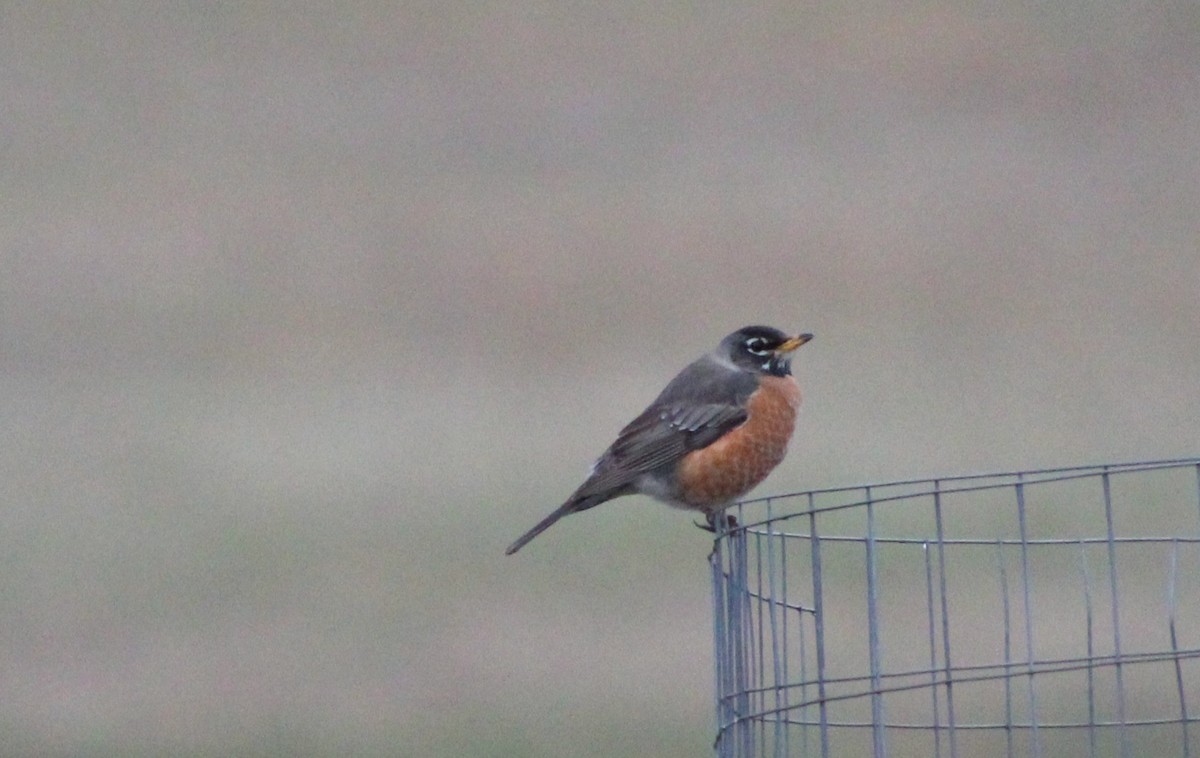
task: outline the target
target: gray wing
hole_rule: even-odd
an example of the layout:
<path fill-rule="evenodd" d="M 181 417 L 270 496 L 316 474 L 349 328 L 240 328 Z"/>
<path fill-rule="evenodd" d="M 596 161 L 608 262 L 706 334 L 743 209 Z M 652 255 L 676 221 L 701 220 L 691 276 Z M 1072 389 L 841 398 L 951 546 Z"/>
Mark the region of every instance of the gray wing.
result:
<path fill-rule="evenodd" d="M 592 474 L 576 493 L 580 497 L 609 492 L 630 484 L 641 475 L 676 462 L 690 452 L 707 446 L 747 420 L 746 401 L 757 385 L 752 376 L 731 369 L 703 357 L 689 366 L 669 384 L 652 404 L 620 432 L 617 439 L 597 462 Z"/>

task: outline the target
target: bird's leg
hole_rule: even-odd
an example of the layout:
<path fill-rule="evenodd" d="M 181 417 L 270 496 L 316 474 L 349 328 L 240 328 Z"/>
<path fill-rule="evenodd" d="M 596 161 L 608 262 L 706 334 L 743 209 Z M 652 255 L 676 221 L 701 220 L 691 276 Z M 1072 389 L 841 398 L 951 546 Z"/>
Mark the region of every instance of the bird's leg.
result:
<path fill-rule="evenodd" d="M 717 533 L 717 519 L 723 517 L 724 519 L 725 531 L 730 531 L 736 529 L 739 525 L 735 517 L 722 511 L 706 512 L 706 523 L 702 524 L 694 521 L 696 526 L 709 532 Z"/>

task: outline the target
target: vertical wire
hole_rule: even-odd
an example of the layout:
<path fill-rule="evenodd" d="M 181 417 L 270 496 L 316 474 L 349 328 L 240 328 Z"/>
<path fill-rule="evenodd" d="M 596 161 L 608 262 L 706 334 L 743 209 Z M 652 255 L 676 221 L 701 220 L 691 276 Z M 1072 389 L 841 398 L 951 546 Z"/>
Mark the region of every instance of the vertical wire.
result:
<path fill-rule="evenodd" d="M 729 747 L 729 755 L 738 756 L 741 729 L 738 719 L 741 694 L 745 651 L 741 630 L 741 607 L 744 595 L 744 533 L 734 531 L 728 535 L 729 586 L 727 592 L 728 615 L 726 629 L 731 654 L 727 665 L 726 724 L 725 740 Z"/>
<path fill-rule="evenodd" d="M 1196 482 L 1197 496 L 1197 509 L 1198 517 L 1200 517 L 1200 463 L 1195 465 Z"/>
<path fill-rule="evenodd" d="M 720 724 L 721 731 L 719 735 L 722 756 L 736 756 L 736 748 L 733 731 L 735 674 L 737 667 L 736 658 L 740 653 L 736 640 L 734 607 L 736 603 L 736 534 L 727 533 L 724 537 L 723 553 L 727 569 L 726 579 L 724 585 L 724 608 L 723 633 L 725 640 L 726 657 L 723 662 L 722 682 L 723 694 L 721 708 L 723 714 Z"/>
<path fill-rule="evenodd" d="M 752 755 L 747 749 L 748 721 L 743 717 L 747 710 L 747 670 L 751 656 L 745 618 L 747 614 L 748 597 L 747 574 L 748 570 L 747 541 L 745 530 L 734 530 L 730 544 L 731 552 L 731 577 L 737 577 L 730 591 L 730 613 L 729 628 L 734 655 L 730 699 L 732 711 L 728 736 L 733 746 L 734 755 Z"/>
<path fill-rule="evenodd" d="M 932 719 L 934 746 L 934 758 L 940 758 L 941 752 L 941 733 L 938 676 L 937 637 L 935 618 L 931 555 L 928 542 L 923 542 L 922 547 L 925 569 L 927 612 L 927 626 L 929 645 L 930 664 L 929 668 L 930 678 L 930 690 L 932 701 Z"/>
<path fill-rule="evenodd" d="M 796 622 L 798 630 L 797 636 L 799 648 L 799 698 L 802 703 L 810 703 L 809 650 L 803 604 L 803 598 L 796 602 Z M 801 738 L 800 753 L 803 757 L 810 755 L 811 724 L 810 705 L 806 705 L 800 712 L 799 716 L 801 723 Z M 797 544 L 811 544 L 811 538 L 806 535 L 802 535 Z M 808 497 L 810 510 L 812 503 L 812 495 Z"/>
<path fill-rule="evenodd" d="M 764 591 L 764 568 L 763 561 L 764 553 L 763 544 L 764 540 L 763 531 L 755 529 L 756 571 L 755 632 L 757 651 L 755 666 L 755 679 L 751 686 L 754 691 L 752 711 L 758 734 L 757 744 L 764 747 L 766 743 L 766 699 L 767 695 L 765 686 L 766 654 L 764 617 L 768 615 L 763 603 L 769 602 Z"/>
<path fill-rule="evenodd" d="M 716 692 L 716 717 L 717 735 L 714 748 L 718 758 L 726 758 L 729 754 L 724 739 L 726 678 L 727 663 L 726 656 L 730 653 L 725 631 L 725 620 L 728 609 L 725 597 L 725 581 L 723 571 L 723 547 L 726 535 L 719 532 L 714 541 L 713 551 L 709 556 L 712 578 L 714 617 L 713 633 L 714 637 L 714 685 Z"/>
<path fill-rule="evenodd" d="M 791 683 L 789 667 L 789 653 L 790 641 L 788 624 L 789 614 L 789 607 L 787 559 L 789 544 L 786 534 L 787 527 L 785 522 L 780 538 L 780 595 L 782 648 L 781 665 L 781 680 L 778 684 L 782 699 L 782 710 L 780 716 L 786 726 L 783 731 L 784 747 L 784 756 L 789 753 L 790 728 L 786 728 L 791 717 L 790 701 L 791 697 Z"/>
<path fill-rule="evenodd" d="M 1004 661 L 1005 665 L 1004 670 L 1006 754 L 1010 758 L 1014 757 L 1014 725 L 1013 720 L 1012 663 L 1011 605 L 1010 601 L 1006 565 L 1004 558 L 1002 541 L 998 539 L 996 543 L 996 552 L 1001 593 L 1002 597 Z"/>
<path fill-rule="evenodd" d="M 1200 464 L 1196 464 L 1195 469 L 1197 484 L 1197 498 L 1198 516 L 1200 516 Z"/>
<path fill-rule="evenodd" d="M 1190 758 L 1189 736 L 1188 729 L 1188 710 L 1176 627 L 1177 607 L 1177 579 L 1179 543 L 1177 539 L 1172 542 L 1168 589 L 1168 607 L 1169 633 L 1180 707 L 1183 748 L 1183 758 Z"/>
<path fill-rule="evenodd" d="M 1101 476 L 1105 509 L 1111 603 L 1117 696 L 1117 710 L 1122 758 L 1130 758 L 1129 736 L 1126 721 L 1126 715 L 1120 623 L 1116 543 L 1109 466 L 1104 466 Z"/>
<path fill-rule="evenodd" d="M 821 751 L 822 758 L 830 758 L 828 711 L 826 696 L 826 672 L 824 614 L 822 571 L 820 552 L 820 539 L 817 527 L 817 515 L 814 510 L 813 496 L 810 492 L 808 499 L 809 505 L 810 532 L 812 540 L 812 577 L 814 593 L 815 645 L 818 672 L 817 677 Z"/>
<path fill-rule="evenodd" d="M 1030 736 L 1032 753 L 1035 757 L 1041 755 L 1041 748 L 1038 730 L 1039 715 L 1037 702 L 1035 681 L 1036 661 L 1033 634 L 1033 612 L 1030 585 L 1030 574 L 1028 548 L 1029 547 L 1025 500 L 1024 495 L 1024 484 L 1021 480 L 1023 475 L 1019 474 L 1015 485 L 1022 567 L 1021 574 L 1023 597 L 1027 674 L 1028 697 L 1030 710 Z"/>
<path fill-rule="evenodd" d="M 799 695 L 802 703 L 809 702 L 808 652 L 805 628 L 804 610 L 798 606 L 797 611 L 797 622 L 799 630 L 798 638 L 800 647 L 800 676 L 801 686 Z M 801 756 L 809 755 L 810 724 L 811 724 L 807 706 L 805 710 L 801 715 L 803 720 L 801 748 Z"/>
<path fill-rule="evenodd" d="M 1197 513 L 1199 519 L 1200 517 L 1200 463 L 1197 463 L 1194 468 L 1196 483 L 1196 495 Z M 1184 734 L 1185 750 L 1190 742 L 1189 722 L 1185 719 L 1183 726 Z M 1200 529 L 1200 519 L 1197 524 Z"/>
<path fill-rule="evenodd" d="M 779 590 L 776 579 L 775 545 L 776 537 L 774 532 L 773 509 L 773 501 L 769 498 L 766 502 L 766 529 L 768 577 L 768 590 L 770 594 L 768 609 L 770 627 L 772 671 L 773 680 L 772 685 L 774 696 L 774 755 L 778 758 L 783 756 L 783 729 L 786 713 L 782 708 L 782 695 L 785 689 L 782 673 L 782 652 L 780 648 L 780 633 L 778 617 Z"/>
<path fill-rule="evenodd" d="M 938 566 L 943 653 L 946 678 L 945 682 L 949 745 L 951 758 L 956 758 L 958 754 L 956 747 L 956 721 L 953 696 L 953 666 L 951 654 L 950 621 L 948 602 L 944 525 L 941 500 L 941 480 L 934 480 L 934 504 L 938 559 Z"/>
<path fill-rule="evenodd" d="M 886 755 L 885 728 L 881 675 L 881 661 L 880 620 L 878 610 L 878 584 L 875 521 L 875 510 L 869 485 L 864 491 L 867 513 L 867 531 L 866 550 L 869 653 L 869 663 L 871 682 L 871 700 L 873 731 L 873 745 L 875 758 L 882 758 Z"/>
<path fill-rule="evenodd" d="M 753 691 L 755 687 L 755 662 L 759 655 L 756 645 L 756 637 L 754 633 L 754 616 L 756 609 L 756 596 L 750 587 L 747 579 L 742 610 L 743 633 L 746 647 L 745 663 L 740 716 L 742 756 L 753 756 L 757 754 L 755 729 L 760 720 L 756 717 L 754 707 L 755 695 Z M 743 540 L 744 560 L 743 567 L 745 572 L 749 572 L 749 554 L 750 546 L 749 531 L 743 528 L 741 533 Z M 756 575 L 756 590 L 761 590 L 761 570 Z M 739 523 L 744 522 L 744 515 L 739 504 Z M 758 547 L 756 536 L 754 546 Z"/>
<path fill-rule="evenodd" d="M 1086 544 L 1081 540 L 1079 544 L 1081 567 L 1084 584 L 1087 643 L 1087 664 L 1086 668 L 1087 680 L 1089 755 L 1093 758 L 1098 755 L 1096 742 L 1097 738 L 1096 704 L 1095 697 L 1095 655 L 1094 612 L 1092 586 L 1091 578 L 1087 559 Z"/>

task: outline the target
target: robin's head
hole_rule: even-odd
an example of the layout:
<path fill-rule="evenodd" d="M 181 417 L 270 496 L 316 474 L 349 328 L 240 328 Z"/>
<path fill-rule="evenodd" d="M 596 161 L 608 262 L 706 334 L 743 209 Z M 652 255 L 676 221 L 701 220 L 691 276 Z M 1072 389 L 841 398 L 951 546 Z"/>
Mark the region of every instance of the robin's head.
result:
<path fill-rule="evenodd" d="M 732 333 L 722 340 L 716 351 L 719 356 L 728 360 L 738 367 L 754 372 L 782 376 L 790 375 L 791 369 L 790 363 L 792 354 L 799 347 L 812 339 L 812 334 L 801 334 L 797 336 L 790 336 L 779 330 L 764 326 L 747 326 Z"/>

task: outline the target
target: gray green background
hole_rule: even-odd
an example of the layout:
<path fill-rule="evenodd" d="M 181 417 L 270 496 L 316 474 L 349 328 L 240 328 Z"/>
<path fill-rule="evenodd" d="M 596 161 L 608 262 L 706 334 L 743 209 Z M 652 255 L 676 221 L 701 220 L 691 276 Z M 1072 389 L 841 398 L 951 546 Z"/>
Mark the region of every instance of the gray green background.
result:
<path fill-rule="evenodd" d="M 796 358 L 807 400 L 790 456 L 758 493 L 916 476 L 1190 455 L 1200 450 L 1200 11 L 1193 2 L 1154 3 L 345 3 L 0 3 L 0 746 L 3 755 L 702 756 L 712 741 L 712 673 L 706 537 L 684 515 L 633 497 L 565 520 L 511 559 L 502 549 L 566 496 L 613 435 L 681 367 L 739 325 L 761 322 L 818 335 Z"/>

